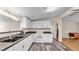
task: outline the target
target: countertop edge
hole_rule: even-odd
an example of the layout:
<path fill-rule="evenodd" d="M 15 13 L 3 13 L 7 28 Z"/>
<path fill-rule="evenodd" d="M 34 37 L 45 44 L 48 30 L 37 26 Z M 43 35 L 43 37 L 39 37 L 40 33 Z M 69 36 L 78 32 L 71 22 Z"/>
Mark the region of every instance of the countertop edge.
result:
<path fill-rule="evenodd" d="M 22 38 L 12 43 L 11 44 L 11 45 L 2 49 L 1 51 L 4 51 L 11 47 L 20 42 L 29 36 L 33 34 L 34 33 L 30 34 L 27 34 Z"/>

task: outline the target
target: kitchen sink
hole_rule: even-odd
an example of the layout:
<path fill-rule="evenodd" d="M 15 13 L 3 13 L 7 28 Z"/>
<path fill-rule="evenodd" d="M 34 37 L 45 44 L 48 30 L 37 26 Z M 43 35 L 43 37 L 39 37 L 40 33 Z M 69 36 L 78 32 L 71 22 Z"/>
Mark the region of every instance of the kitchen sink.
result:
<path fill-rule="evenodd" d="M 0 42 L 14 42 L 24 37 L 25 36 L 18 36 L 20 37 L 15 37 L 3 40 Z"/>

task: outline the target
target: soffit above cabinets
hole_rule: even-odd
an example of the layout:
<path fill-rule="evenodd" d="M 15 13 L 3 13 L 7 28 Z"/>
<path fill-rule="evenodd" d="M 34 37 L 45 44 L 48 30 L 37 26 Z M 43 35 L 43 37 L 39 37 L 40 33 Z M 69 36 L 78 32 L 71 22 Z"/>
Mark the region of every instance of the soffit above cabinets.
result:
<path fill-rule="evenodd" d="M 43 19 L 46 18 L 44 19 L 56 16 L 60 16 L 65 12 L 71 8 L 69 7 L 56 7 L 57 9 L 52 12 L 46 12 L 47 7 L 5 7 L 3 8 L 11 12 L 12 10 L 13 14 L 14 14 L 21 17 L 22 16 L 26 16 L 30 18 L 32 20 L 36 20 Z M 52 8 L 53 8 L 53 7 L 52 6 Z"/>

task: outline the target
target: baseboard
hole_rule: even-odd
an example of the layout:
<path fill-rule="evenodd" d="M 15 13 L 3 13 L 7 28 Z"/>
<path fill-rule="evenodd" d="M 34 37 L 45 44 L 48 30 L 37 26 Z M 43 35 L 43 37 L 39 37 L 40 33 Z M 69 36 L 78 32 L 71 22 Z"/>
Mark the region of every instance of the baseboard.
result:
<path fill-rule="evenodd" d="M 69 38 L 61 38 L 64 39 L 71 39 Z"/>

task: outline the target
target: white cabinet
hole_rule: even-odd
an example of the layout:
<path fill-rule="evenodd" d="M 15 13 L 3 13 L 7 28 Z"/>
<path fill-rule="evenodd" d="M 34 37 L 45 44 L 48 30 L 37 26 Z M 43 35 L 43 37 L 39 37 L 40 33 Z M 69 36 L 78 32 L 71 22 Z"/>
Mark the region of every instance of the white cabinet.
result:
<path fill-rule="evenodd" d="M 46 43 L 52 43 L 53 41 L 53 35 L 51 34 L 44 34 L 43 37 L 43 41 Z"/>
<path fill-rule="evenodd" d="M 24 49 L 22 50 L 27 51 L 28 51 L 28 47 L 29 49 L 28 44 L 28 38 L 25 38 L 24 41 Z"/>
<path fill-rule="evenodd" d="M 13 46 L 7 49 L 6 51 L 28 51 L 28 50 L 31 46 L 33 42 L 44 43 L 52 43 L 53 41 L 53 35 L 51 34 L 33 34 L 29 36 L 24 39 Z"/>
<path fill-rule="evenodd" d="M 29 49 L 34 41 L 33 40 L 33 35 L 32 35 L 28 37 L 29 39 L 28 44 L 29 42 Z"/>
<path fill-rule="evenodd" d="M 16 51 L 23 51 L 24 49 L 24 41 L 22 41 L 18 43 L 13 46 L 13 50 Z"/>
<path fill-rule="evenodd" d="M 13 51 L 13 47 L 11 47 L 5 50 L 6 51 Z"/>
<path fill-rule="evenodd" d="M 42 38 L 42 34 L 36 34 L 36 42 L 38 43 L 42 43 L 43 42 Z"/>
<path fill-rule="evenodd" d="M 20 42 L 14 45 L 13 50 L 16 51 L 28 51 L 28 50 L 32 44 L 33 42 L 32 35 L 29 36 Z"/>
<path fill-rule="evenodd" d="M 36 42 L 36 34 L 32 34 L 32 36 L 31 37 L 33 42 Z"/>
<path fill-rule="evenodd" d="M 41 43 L 52 43 L 53 41 L 53 34 L 36 34 L 36 41 L 34 42 Z"/>
<path fill-rule="evenodd" d="M 30 36 L 24 40 L 24 50 L 27 51 L 28 51 L 28 50 L 32 44 L 33 42 L 31 36 Z"/>
<path fill-rule="evenodd" d="M 4 51 L 28 51 L 28 50 L 34 41 L 33 42 L 33 37 L 34 35 L 33 34 L 29 36 L 24 39 L 13 46 L 9 48 L 6 50 Z"/>

